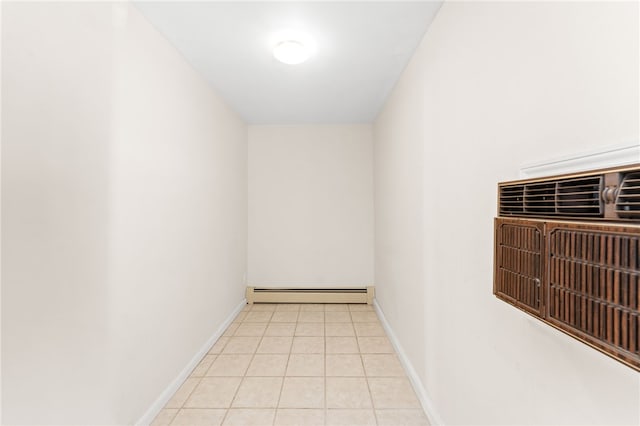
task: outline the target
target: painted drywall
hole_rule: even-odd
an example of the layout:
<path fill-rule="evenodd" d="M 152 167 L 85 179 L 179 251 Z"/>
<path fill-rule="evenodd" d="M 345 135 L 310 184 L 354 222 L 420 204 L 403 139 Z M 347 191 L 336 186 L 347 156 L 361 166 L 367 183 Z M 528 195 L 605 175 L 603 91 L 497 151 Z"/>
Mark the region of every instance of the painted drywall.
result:
<path fill-rule="evenodd" d="M 373 186 L 371 125 L 300 125 L 296 126 L 249 126 L 249 211 L 248 284 L 260 286 L 364 286 L 373 283 Z"/>
<path fill-rule="evenodd" d="M 492 294 L 492 237 L 497 181 L 517 178 L 520 165 L 639 140 L 639 28 L 637 3 L 591 2 L 445 2 L 374 126 L 376 231 L 376 284 L 379 304 L 406 351 L 436 409 L 435 417 L 447 424 L 639 424 L 640 374 L 494 298 Z M 461 190 L 467 193 L 462 203 Z"/>
<path fill-rule="evenodd" d="M 5 3 L 2 18 L 2 386 L 3 424 L 79 423 L 92 419 L 107 421 L 109 409 L 107 363 L 110 347 L 108 270 L 109 216 L 108 212 L 111 60 L 111 7 L 98 4 L 72 6 Z"/>
<path fill-rule="evenodd" d="M 169 43 L 130 5 L 94 3 L 7 3 L 3 5 L 2 142 L 2 352 L 3 424 L 132 424 L 138 420 L 174 379 L 243 298 L 243 275 L 246 271 L 247 173 L 246 126 L 220 99 Z"/>

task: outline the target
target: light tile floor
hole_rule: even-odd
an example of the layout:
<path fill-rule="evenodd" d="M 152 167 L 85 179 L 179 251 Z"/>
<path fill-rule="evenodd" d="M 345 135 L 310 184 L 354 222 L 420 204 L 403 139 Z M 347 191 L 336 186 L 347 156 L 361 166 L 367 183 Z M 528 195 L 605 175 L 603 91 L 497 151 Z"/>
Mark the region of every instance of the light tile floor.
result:
<path fill-rule="evenodd" d="M 303 426 L 348 425 L 412 426 L 428 424 L 417 398 L 373 308 L 367 305 L 327 304 L 257 304 L 247 306 L 237 317 L 153 422 L 153 426 L 168 425 L 201 426 L 216 425 L 266 426 L 279 425 Z"/>

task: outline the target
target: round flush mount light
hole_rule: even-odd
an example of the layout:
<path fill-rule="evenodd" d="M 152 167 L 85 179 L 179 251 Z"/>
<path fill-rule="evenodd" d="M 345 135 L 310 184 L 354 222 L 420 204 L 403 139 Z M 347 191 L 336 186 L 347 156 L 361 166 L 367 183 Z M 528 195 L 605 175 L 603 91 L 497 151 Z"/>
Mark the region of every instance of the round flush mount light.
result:
<path fill-rule="evenodd" d="M 311 55 L 310 51 L 302 42 L 294 40 L 286 40 L 277 44 L 273 50 L 273 54 L 276 59 L 286 64 L 294 65 L 299 64 L 307 60 Z"/>
<path fill-rule="evenodd" d="M 290 65 L 294 65 L 302 63 L 309 59 L 315 52 L 315 42 L 307 35 L 299 32 L 289 31 L 283 31 L 274 38 L 273 46 L 273 56 L 279 61 Z"/>

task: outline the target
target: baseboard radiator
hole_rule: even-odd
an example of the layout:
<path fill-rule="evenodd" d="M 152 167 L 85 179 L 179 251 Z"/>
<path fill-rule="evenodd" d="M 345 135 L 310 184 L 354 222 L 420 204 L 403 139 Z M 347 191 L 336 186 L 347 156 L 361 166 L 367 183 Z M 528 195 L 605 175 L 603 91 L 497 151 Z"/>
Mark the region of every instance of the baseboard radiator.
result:
<path fill-rule="evenodd" d="M 349 303 L 372 304 L 374 297 L 374 286 L 369 287 L 351 288 L 277 288 L 255 287 L 247 287 L 246 294 L 246 299 L 249 304 L 258 303 Z"/>

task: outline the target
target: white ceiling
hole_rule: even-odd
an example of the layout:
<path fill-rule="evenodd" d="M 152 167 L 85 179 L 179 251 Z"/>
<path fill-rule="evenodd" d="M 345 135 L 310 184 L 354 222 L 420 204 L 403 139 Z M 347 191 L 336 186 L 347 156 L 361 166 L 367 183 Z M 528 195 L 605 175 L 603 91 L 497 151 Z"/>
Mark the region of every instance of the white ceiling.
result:
<path fill-rule="evenodd" d="M 216 90 L 245 121 L 254 124 L 351 123 L 373 121 L 443 1 L 333 2 L 152 2 L 138 0 L 135 5 L 146 17 L 185 57 L 193 66 L 207 78 Z M 284 30 L 304 31 L 316 40 L 317 51 L 311 59 L 300 65 L 285 65 L 274 59 L 272 53 L 274 35 Z"/>

